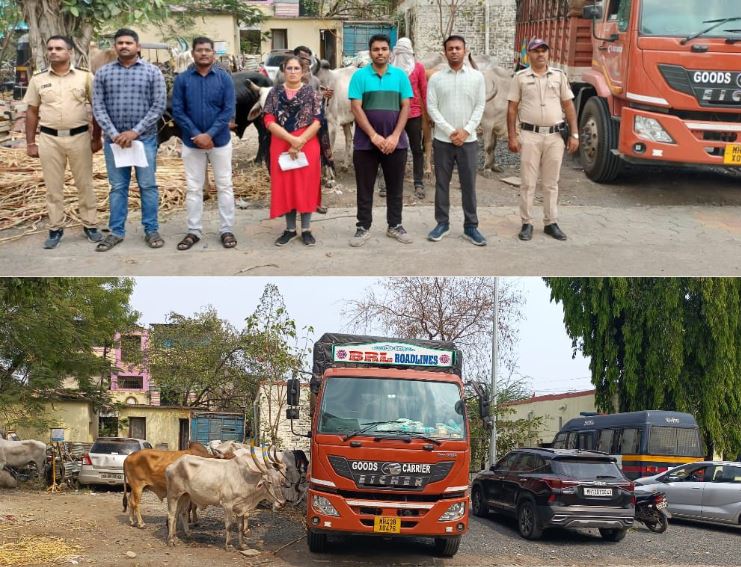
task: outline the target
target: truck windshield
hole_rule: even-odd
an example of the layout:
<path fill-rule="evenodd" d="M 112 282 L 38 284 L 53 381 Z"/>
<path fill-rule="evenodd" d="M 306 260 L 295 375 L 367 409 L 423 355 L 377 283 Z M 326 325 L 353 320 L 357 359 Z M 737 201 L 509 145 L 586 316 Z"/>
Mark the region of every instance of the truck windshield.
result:
<path fill-rule="evenodd" d="M 669 11 L 665 0 L 643 0 L 639 28 L 641 34 L 656 36 L 688 37 L 708 28 L 714 23 L 729 19 L 728 24 L 722 24 L 702 35 L 709 37 L 728 37 L 735 34 L 726 28 L 739 28 L 732 19 L 741 16 L 741 7 L 738 0 L 708 0 L 701 2 L 694 0 L 673 0 Z"/>
<path fill-rule="evenodd" d="M 332 378 L 326 380 L 318 428 L 319 433 L 333 433 L 346 435 L 367 428 L 366 434 L 375 436 L 387 434 L 416 433 L 439 439 L 463 439 L 465 435 L 464 405 L 457 385 L 452 383 L 409 380 L 366 378 Z"/>

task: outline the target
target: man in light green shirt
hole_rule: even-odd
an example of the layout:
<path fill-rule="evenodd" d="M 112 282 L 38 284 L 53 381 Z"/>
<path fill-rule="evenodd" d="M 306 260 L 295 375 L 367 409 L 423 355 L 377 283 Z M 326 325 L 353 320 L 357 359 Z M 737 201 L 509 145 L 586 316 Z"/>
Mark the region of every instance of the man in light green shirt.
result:
<path fill-rule="evenodd" d="M 475 188 L 478 148 L 476 130 L 483 115 L 485 104 L 485 85 L 482 73 L 464 65 L 466 53 L 465 38 L 453 34 L 444 41 L 444 51 L 449 66 L 432 76 L 428 84 L 427 99 L 428 113 L 434 124 L 434 137 L 433 144 L 436 184 L 435 197 L 435 217 L 438 225 L 427 235 L 430 241 L 440 241 L 449 231 L 449 187 L 454 165 L 458 166 L 464 216 L 464 229 L 463 236 L 477 246 L 484 246 L 488 243 L 478 229 Z"/>

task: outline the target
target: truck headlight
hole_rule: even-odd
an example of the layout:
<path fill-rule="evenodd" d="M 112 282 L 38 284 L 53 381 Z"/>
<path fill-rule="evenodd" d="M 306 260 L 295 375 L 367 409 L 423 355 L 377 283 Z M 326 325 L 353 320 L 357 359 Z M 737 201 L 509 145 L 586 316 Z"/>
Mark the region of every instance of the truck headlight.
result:
<path fill-rule="evenodd" d="M 324 497 L 314 495 L 312 501 L 312 506 L 315 511 L 321 514 L 329 516 L 339 516 L 339 514 L 329 500 Z"/>
<path fill-rule="evenodd" d="M 639 115 L 634 117 L 634 130 L 639 137 L 653 142 L 676 143 L 666 131 L 657 120 Z"/>
<path fill-rule="evenodd" d="M 444 514 L 440 516 L 439 521 L 445 521 L 445 522 L 458 520 L 460 518 L 465 514 L 465 502 L 458 502 L 451 505 Z"/>

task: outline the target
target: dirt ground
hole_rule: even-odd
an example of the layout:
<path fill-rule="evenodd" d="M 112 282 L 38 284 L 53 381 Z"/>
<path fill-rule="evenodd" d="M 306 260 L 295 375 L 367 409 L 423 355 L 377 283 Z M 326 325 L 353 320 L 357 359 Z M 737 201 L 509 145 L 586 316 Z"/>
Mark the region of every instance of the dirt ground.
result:
<path fill-rule="evenodd" d="M 39 490 L 22 489 L 0 492 L 0 565 L 15 564 L 4 562 L 3 544 L 15 543 L 24 538 L 41 543 L 43 538 L 61 538 L 59 545 L 69 546 L 69 554 L 53 564 L 70 564 L 112 566 L 172 565 L 202 567 L 206 565 L 285 565 L 280 555 L 284 546 L 300 540 L 301 548 L 305 549 L 303 521 L 303 510 L 290 507 L 274 514 L 270 509 L 259 509 L 249 523 L 251 531 L 246 543 L 255 555 L 247 557 L 236 550 L 225 552 L 223 514 L 220 509 L 208 508 L 200 515 L 199 526 L 192 528 L 190 540 L 178 540 L 175 548 L 166 546 L 166 503 L 159 501 L 155 495 L 148 491 L 144 493 L 142 513 L 146 526 L 141 529 L 131 527 L 128 522 L 128 512 L 122 512 L 122 490 L 103 489 L 99 492 L 85 489 L 52 494 Z M 48 565 L 52 562 L 22 563 L 36 565 Z M 236 530 L 233 541 L 236 545 Z"/>

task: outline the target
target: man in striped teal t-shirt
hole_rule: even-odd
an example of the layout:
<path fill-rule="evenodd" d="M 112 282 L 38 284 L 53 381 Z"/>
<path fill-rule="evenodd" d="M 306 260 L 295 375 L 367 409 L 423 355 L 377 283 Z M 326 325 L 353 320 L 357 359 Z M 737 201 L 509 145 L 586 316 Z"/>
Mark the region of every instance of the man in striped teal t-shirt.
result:
<path fill-rule="evenodd" d="M 353 158 L 357 189 L 357 230 L 350 242 L 351 247 L 361 246 L 368 240 L 372 217 L 373 191 L 379 163 L 382 168 L 387 188 L 387 235 L 403 243 L 411 243 L 412 239 L 402 226 L 403 182 L 409 144 L 404 130 L 413 93 L 408 77 L 404 71 L 388 64 L 390 52 L 390 41 L 388 36 L 378 34 L 370 38 L 369 45 L 372 64 L 358 70 L 352 77 L 348 94 L 356 123 Z"/>

